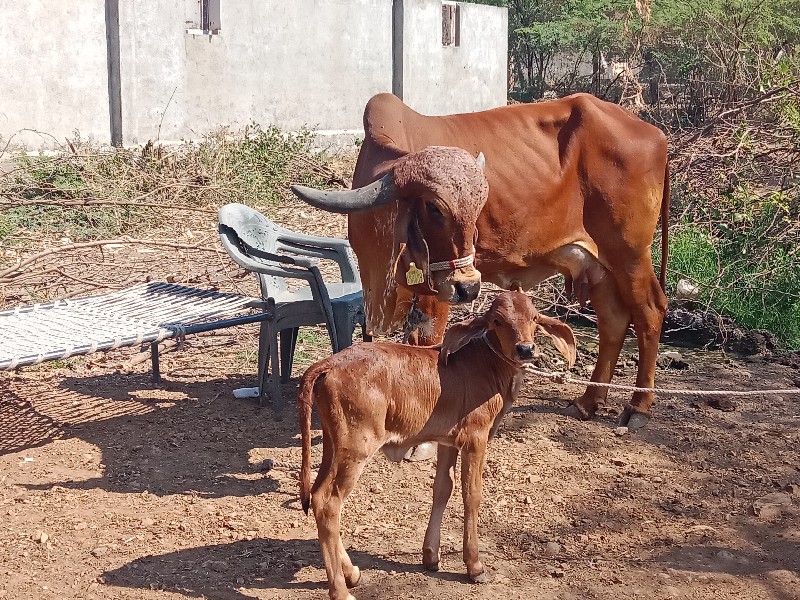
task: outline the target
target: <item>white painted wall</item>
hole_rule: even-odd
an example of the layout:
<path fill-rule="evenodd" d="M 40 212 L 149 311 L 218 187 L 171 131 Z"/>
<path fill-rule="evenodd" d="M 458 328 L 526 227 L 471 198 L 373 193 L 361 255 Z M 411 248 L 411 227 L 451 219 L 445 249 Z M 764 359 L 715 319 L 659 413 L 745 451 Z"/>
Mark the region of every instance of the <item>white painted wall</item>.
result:
<path fill-rule="evenodd" d="M 195 139 L 221 126 L 241 127 L 252 122 L 292 131 L 306 125 L 325 131 L 338 131 L 343 142 L 362 134 L 363 107 L 373 94 L 393 90 L 392 0 L 220 0 L 220 35 L 188 35 L 185 30 L 199 22 L 198 0 L 119 0 L 122 134 L 124 144 Z M 3 66 L 0 90 L 0 140 L 4 146 L 9 137 L 31 149 L 56 147 L 54 138 L 20 130 L 31 129 L 52 135 L 61 144 L 77 130 L 84 137 L 107 143 L 110 139 L 108 73 L 104 0 L 0 0 L 0 62 Z M 397 0 L 404 3 L 404 100 L 421 113 L 436 114 L 478 110 L 506 103 L 506 9 L 470 4 L 461 4 L 461 46 L 454 48 L 441 46 L 441 0 Z"/>
<path fill-rule="evenodd" d="M 0 0 L 0 123 L 0 150 L 13 135 L 12 144 L 20 144 L 30 148 L 52 147 L 65 143 L 65 137 L 72 137 L 76 128 L 85 137 L 102 141 L 109 141 L 109 111 L 107 81 L 107 59 L 105 35 L 104 0 L 81 0 L 76 2 L 60 0 Z"/>
<path fill-rule="evenodd" d="M 391 0 L 239 0 L 221 3 L 221 34 L 212 36 L 186 35 L 184 4 L 166 0 L 132 0 L 120 4 L 123 126 L 124 143 L 139 143 L 159 137 L 168 140 L 194 138 L 222 124 L 240 127 L 250 123 L 275 124 L 288 131 L 307 125 L 328 129 L 360 130 L 364 103 L 370 96 L 392 88 Z"/>
<path fill-rule="evenodd" d="M 436 115 L 476 111 L 505 105 L 507 100 L 507 36 L 508 22 L 507 9 L 484 5 L 460 3 L 460 46 L 442 47 L 442 0 L 403 0 L 405 16 L 403 48 L 404 102 L 422 114 Z"/>

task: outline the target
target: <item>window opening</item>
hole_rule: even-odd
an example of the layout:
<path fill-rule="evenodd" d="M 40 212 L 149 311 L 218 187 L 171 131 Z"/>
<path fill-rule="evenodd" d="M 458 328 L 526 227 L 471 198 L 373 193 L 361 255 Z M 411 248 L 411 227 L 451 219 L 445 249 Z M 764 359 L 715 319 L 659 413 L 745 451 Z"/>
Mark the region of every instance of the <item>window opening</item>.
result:
<path fill-rule="evenodd" d="M 220 16 L 220 0 L 189 0 L 191 7 L 192 14 L 187 21 L 187 28 L 186 33 L 194 35 L 212 35 L 219 34 L 221 29 Z"/>
<path fill-rule="evenodd" d="M 442 7 L 442 45 L 446 47 L 449 46 L 460 46 L 460 6 L 455 3 L 443 2 Z"/>

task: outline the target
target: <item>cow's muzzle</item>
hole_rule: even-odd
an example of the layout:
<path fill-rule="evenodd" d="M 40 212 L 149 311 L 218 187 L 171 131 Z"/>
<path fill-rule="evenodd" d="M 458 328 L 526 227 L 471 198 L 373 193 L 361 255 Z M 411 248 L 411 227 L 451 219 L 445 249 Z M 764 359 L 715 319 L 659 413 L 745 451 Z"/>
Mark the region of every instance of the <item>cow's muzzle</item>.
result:
<path fill-rule="evenodd" d="M 464 303 L 476 299 L 480 291 L 480 281 L 476 282 L 467 282 L 469 283 L 460 282 L 454 283 L 453 290 L 452 303 Z"/>
<path fill-rule="evenodd" d="M 451 273 L 445 280 L 436 286 L 439 291 L 439 299 L 456 304 L 472 301 L 477 297 L 480 291 L 480 273 L 474 269 L 474 248 L 472 253 L 464 257 L 448 261 L 430 263 L 429 268 L 432 274 L 438 271 L 450 271 Z"/>

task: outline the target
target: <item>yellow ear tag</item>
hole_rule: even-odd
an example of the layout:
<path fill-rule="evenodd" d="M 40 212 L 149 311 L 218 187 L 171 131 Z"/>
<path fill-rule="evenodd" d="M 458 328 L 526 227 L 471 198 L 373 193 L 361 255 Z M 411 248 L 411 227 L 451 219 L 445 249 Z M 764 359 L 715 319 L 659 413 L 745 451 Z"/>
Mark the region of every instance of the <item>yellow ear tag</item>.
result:
<path fill-rule="evenodd" d="M 414 262 L 410 262 L 408 270 L 406 274 L 406 281 L 409 286 L 421 284 L 423 283 L 425 279 L 423 271 L 417 268 Z"/>

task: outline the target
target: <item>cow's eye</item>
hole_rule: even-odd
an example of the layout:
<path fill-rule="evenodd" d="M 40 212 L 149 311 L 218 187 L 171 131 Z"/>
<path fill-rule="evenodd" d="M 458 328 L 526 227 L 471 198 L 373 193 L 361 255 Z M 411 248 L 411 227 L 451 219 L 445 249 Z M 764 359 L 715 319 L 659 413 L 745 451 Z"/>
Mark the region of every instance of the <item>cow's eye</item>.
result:
<path fill-rule="evenodd" d="M 437 218 L 442 218 L 443 214 L 439 208 L 435 204 L 431 202 L 426 202 L 426 208 L 429 214 Z"/>

